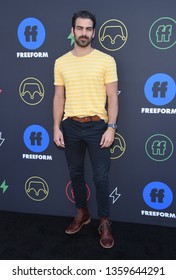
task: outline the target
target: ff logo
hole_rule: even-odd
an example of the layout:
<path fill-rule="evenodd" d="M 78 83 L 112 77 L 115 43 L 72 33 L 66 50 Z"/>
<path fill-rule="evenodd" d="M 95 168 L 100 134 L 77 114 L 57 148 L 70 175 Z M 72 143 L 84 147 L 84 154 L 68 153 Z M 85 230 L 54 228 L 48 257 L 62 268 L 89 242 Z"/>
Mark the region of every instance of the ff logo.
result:
<path fill-rule="evenodd" d="M 149 31 L 149 39 L 153 46 L 159 49 L 166 49 L 170 48 L 175 45 L 176 41 L 176 21 L 173 19 L 168 17 L 164 17 L 155 21 L 152 25 Z"/>
<path fill-rule="evenodd" d="M 73 203 L 75 203 L 74 195 L 71 183 L 71 180 L 66 186 L 66 195 L 69 200 Z M 86 183 L 87 193 L 87 202 L 90 198 L 90 189 L 88 185 Z"/>
<path fill-rule="evenodd" d="M 32 125 L 28 127 L 27 127 L 25 131 L 24 132 L 23 139 L 26 146 L 30 151 L 37 152 L 42 152 L 47 149 L 47 148 L 49 144 L 49 137 L 48 133 L 42 126 L 38 125 Z"/>
<path fill-rule="evenodd" d="M 145 84 L 144 88 L 144 92 L 147 99 L 150 103 L 160 106 L 165 105 L 172 101 L 176 94 L 176 86 L 175 82 L 169 75 L 162 73 L 157 73 L 159 74 L 155 74 L 150 77 Z"/>
<path fill-rule="evenodd" d="M 162 134 L 154 134 L 156 135 L 152 135 L 146 142 L 145 146 L 145 150 L 148 156 L 152 159 L 156 161 L 164 161 L 170 158 L 173 153 L 174 147 L 172 141 L 166 136 Z"/>
<path fill-rule="evenodd" d="M 98 35 L 99 41 L 103 48 L 110 51 L 116 51 L 123 47 L 125 44 L 127 40 L 128 36 L 128 32 L 126 26 L 120 21 L 116 19 L 112 19 L 107 21 L 100 27 Z"/>
<path fill-rule="evenodd" d="M 147 184 L 144 189 L 143 192 L 143 198 L 146 204 L 150 207 L 154 209 L 161 210 L 166 208 L 170 206 L 173 200 L 173 195 L 171 189 L 165 184 L 161 182 L 152 182 L 148 184 Z"/>
<path fill-rule="evenodd" d="M 30 49 L 33 50 L 39 48 L 43 43 L 45 39 L 45 29 L 43 25 L 38 19 L 34 18 L 26 18 L 19 24 L 18 31 L 18 38 L 22 46 L 26 48 L 26 49 Z"/>
<path fill-rule="evenodd" d="M 43 85 L 38 79 L 31 77 L 24 79 L 21 83 L 19 87 L 19 93 L 21 98 L 26 104 L 31 105 L 36 105 L 40 103 L 44 97 L 44 89 Z"/>
<path fill-rule="evenodd" d="M 116 133 L 115 132 L 115 137 L 114 142 L 110 149 L 111 157 L 111 159 L 116 159 L 122 156 L 124 153 L 126 149 L 126 144 L 124 139 L 120 134 Z"/>
<path fill-rule="evenodd" d="M 25 191 L 28 196 L 33 200 L 37 201 L 41 201 L 47 198 L 47 197 L 49 193 L 49 189 L 47 184 L 44 179 L 41 178 L 37 176 L 33 176 L 28 179 L 25 184 Z"/>

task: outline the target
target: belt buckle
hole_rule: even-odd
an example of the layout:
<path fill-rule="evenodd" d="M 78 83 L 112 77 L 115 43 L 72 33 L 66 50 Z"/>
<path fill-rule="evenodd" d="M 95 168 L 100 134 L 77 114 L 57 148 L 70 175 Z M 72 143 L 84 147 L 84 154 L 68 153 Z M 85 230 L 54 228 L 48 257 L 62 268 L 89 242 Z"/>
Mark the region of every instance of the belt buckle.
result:
<path fill-rule="evenodd" d="M 84 117 L 83 120 L 84 118 L 85 122 L 88 122 L 92 120 L 92 118 L 90 117 Z"/>

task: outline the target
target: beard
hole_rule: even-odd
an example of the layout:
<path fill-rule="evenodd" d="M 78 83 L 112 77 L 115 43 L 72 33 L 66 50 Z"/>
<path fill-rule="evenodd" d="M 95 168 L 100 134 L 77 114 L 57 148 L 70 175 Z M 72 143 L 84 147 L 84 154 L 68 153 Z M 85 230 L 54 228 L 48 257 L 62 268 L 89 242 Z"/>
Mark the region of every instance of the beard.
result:
<path fill-rule="evenodd" d="M 86 36 L 82 36 L 78 38 L 78 37 L 75 36 L 75 42 L 76 42 L 78 46 L 82 47 L 86 47 L 90 45 L 93 39 L 92 37 L 90 38 Z"/>

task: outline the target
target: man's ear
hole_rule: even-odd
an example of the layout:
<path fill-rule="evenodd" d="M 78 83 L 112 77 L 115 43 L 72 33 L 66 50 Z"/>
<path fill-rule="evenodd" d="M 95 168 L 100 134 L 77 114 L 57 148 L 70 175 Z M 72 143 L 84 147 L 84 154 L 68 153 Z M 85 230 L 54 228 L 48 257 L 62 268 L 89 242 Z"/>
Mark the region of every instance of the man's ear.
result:
<path fill-rule="evenodd" d="M 74 38 L 74 28 L 72 27 L 71 29 L 71 33 Z"/>
<path fill-rule="evenodd" d="M 95 30 L 94 28 L 93 35 L 92 37 L 94 38 L 95 36 Z"/>

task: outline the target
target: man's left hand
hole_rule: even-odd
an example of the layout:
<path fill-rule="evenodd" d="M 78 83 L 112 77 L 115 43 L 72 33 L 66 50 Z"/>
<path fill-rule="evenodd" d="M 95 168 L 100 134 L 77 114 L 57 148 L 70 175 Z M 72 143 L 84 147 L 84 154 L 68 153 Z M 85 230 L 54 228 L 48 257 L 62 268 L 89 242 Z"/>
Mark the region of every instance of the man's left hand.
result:
<path fill-rule="evenodd" d="M 100 143 L 102 149 L 103 148 L 110 147 L 114 141 L 115 134 L 115 130 L 110 128 L 108 128 L 102 136 Z"/>

